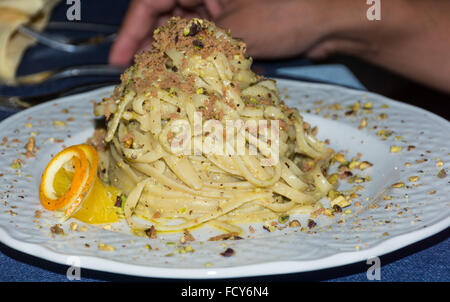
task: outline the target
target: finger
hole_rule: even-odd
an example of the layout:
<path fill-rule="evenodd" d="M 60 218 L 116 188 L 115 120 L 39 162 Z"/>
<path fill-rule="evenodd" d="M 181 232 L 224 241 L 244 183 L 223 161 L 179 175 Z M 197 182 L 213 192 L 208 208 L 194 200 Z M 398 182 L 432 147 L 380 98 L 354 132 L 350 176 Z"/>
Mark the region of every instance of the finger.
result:
<path fill-rule="evenodd" d="M 141 43 L 137 51 L 136 50 L 136 54 L 138 54 L 142 52 L 147 51 L 151 48 L 153 40 L 151 37 L 148 37 Z"/>
<path fill-rule="evenodd" d="M 215 18 L 221 14 L 225 5 L 231 0 L 178 0 L 177 3 L 181 6 L 179 7 L 190 9 L 196 9 L 196 11 L 200 13 L 199 10 L 205 6 L 208 14 L 211 18 Z"/>
<path fill-rule="evenodd" d="M 310 49 L 305 52 L 305 56 L 313 60 L 319 60 L 324 59 L 332 55 L 340 52 L 348 54 L 355 55 L 363 53 L 368 49 L 367 45 L 364 41 L 345 39 L 340 39 L 336 38 L 325 41 L 314 46 Z"/>
<path fill-rule="evenodd" d="M 213 19 L 217 18 L 218 17 L 223 13 L 225 5 L 226 4 L 222 3 L 224 1 L 216 0 L 205 0 L 204 2 L 208 12 Z"/>
<path fill-rule="evenodd" d="M 128 65 L 134 54 L 141 39 L 147 34 L 153 21 L 148 15 L 152 15 L 151 8 L 147 5 L 146 1 L 134 0 L 130 5 L 116 40 L 111 49 L 109 59 L 110 63 L 114 65 Z"/>
<path fill-rule="evenodd" d="M 293 7 L 297 3 L 289 1 L 272 1 L 268 0 L 264 1 L 236 1 L 221 14 L 215 21 L 217 25 L 225 30 L 230 30 L 232 36 L 243 40 L 246 44 L 248 54 L 256 58 L 266 59 L 279 58 L 294 55 L 303 51 L 305 46 L 309 46 L 315 37 L 301 36 L 297 34 L 299 19 L 297 11 Z"/>
<path fill-rule="evenodd" d="M 235 6 L 231 7 L 228 7 L 222 10 L 221 14 L 214 20 L 217 26 L 225 30 L 231 30 L 231 32 L 235 37 L 246 39 L 247 37 L 247 31 L 251 32 L 255 22 L 254 21 L 253 17 L 245 6 Z"/>
<path fill-rule="evenodd" d="M 203 4 L 204 0 L 177 0 L 177 3 L 181 6 L 187 8 L 193 8 L 202 4 Z"/>
<path fill-rule="evenodd" d="M 208 19 L 209 15 L 204 6 L 199 6 L 194 10 L 190 10 L 179 7 L 177 7 L 172 11 L 172 15 L 177 16 L 188 19 L 197 18 Z"/>
<path fill-rule="evenodd" d="M 164 15 L 159 18 L 158 19 L 155 27 L 159 27 L 162 26 L 167 25 L 168 22 L 170 18 L 174 15 L 176 14 L 166 14 Z"/>
<path fill-rule="evenodd" d="M 125 65 L 129 64 L 143 40 L 153 29 L 157 16 L 164 11 L 169 10 L 174 3 L 174 1 L 161 0 L 157 1 L 153 0 L 134 0 L 131 4 L 125 18 L 124 22 L 116 40 L 111 49 L 109 59 L 110 63 L 114 65 Z"/>

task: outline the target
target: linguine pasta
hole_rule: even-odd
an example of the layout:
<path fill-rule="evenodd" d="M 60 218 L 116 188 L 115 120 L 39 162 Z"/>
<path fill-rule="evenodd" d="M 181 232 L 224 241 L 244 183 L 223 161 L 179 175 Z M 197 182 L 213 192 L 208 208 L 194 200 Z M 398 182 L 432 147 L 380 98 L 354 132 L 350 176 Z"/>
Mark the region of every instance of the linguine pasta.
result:
<path fill-rule="evenodd" d="M 159 28 L 154 33 L 154 41 L 151 50 L 136 56 L 135 65 L 126 70 L 112 96 L 95 105 L 95 114 L 106 116 L 107 125 L 100 157 L 101 177 L 125 193 L 124 215 L 131 228 L 144 230 L 152 227 L 159 231 L 178 231 L 208 224 L 230 232 L 240 232 L 239 223 L 263 221 L 295 213 L 309 213 L 323 207 L 319 202 L 333 187 L 327 180 L 327 170 L 334 152 L 315 137 L 313 128 L 303 120 L 297 109 L 287 107 L 281 99 L 275 81 L 257 75 L 251 71 L 252 59 L 245 54 L 246 45 L 206 20 L 171 18 L 167 25 Z"/>

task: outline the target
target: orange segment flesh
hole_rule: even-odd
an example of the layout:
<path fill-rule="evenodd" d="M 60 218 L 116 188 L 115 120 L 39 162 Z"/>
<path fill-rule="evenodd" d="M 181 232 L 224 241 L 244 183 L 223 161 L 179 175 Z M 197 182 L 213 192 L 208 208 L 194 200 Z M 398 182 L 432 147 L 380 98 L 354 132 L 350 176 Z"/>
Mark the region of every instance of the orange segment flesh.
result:
<path fill-rule="evenodd" d="M 55 178 L 53 183 L 54 191 L 55 189 L 55 194 L 58 198 L 64 195 L 69 189 L 73 179 L 74 173 L 67 171 L 63 167 L 58 170 L 58 171 L 55 176 Z"/>
<path fill-rule="evenodd" d="M 107 223 L 112 223 L 118 220 L 115 207 L 115 201 L 118 195 L 120 195 L 120 191 L 112 187 L 104 185 L 98 178 L 95 181 L 94 186 L 84 202 L 81 207 L 72 217 L 84 222 L 92 224 Z"/>
<path fill-rule="evenodd" d="M 80 209 L 75 212 L 72 217 L 81 221 L 92 224 L 107 223 L 112 223 L 118 220 L 115 207 L 115 203 L 117 196 L 120 196 L 121 192 L 116 188 L 104 184 L 97 178 L 94 183 L 93 187 L 88 195 L 81 205 Z M 55 177 L 54 186 L 55 192 L 57 196 L 62 196 L 69 188 L 73 178 L 73 173 L 67 171 L 62 167 L 57 173 Z"/>

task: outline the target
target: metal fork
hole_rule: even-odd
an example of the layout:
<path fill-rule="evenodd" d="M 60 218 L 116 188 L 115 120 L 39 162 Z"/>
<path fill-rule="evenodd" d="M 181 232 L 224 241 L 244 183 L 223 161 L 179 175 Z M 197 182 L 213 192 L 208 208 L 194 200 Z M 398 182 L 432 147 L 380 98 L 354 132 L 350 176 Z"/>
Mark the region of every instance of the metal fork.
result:
<path fill-rule="evenodd" d="M 35 82 L 27 80 L 27 76 L 21 77 L 18 78 L 18 84 L 38 84 L 50 80 L 54 81 L 66 78 L 86 76 L 120 76 L 124 72 L 126 68 L 124 67 L 108 65 L 79 65 L 48 71 L 44 71 L 38 74 L 33 74 L 34 77 L 39 79 L 39 81 Z"/>
<path fill-rule="evenodd" d="M 103 87 L 117 84 L 119 82 L 110 80 L 112 81 L 107 81 L 101 82 L 84 84 L 57 91 L 44 94 L 40 95 L 24 96 L 0 96 L 0 110 L 14 112 L 22 110 L 47 101 L 61 97 L 67 96 L 88 91 Z"/>
<path fill-rule="evenodd" d="M 19 32 L 26 35 L 31 37 L 37 40 L 37 42 L 52 48 L 62 51 L 70 53 L 76 53 L 83 52 L 94 49 L 99 45 L 111 42 L 116 38 L 117 34 L 116 32 L 103 36 L 98 37 L 95 39 L 90 38 L 83 41 L 75 41 L 72 39 L 67 38 L 37 31 L 31 28 L 22 25 L 18 29 Z M 75 27 L 72 25 L 67 26 L 66 29 L 77 30 L 85 30 L 97 31 L 101 28 L 103 28 L 102 25 L 87 24 L 83 24 L 84 26 L 79 25 Z M 60 28 L 63 28 L 62 24 L 59 24 Z M 108 27 L 104 25 L 105 29 Z"/>
<path fill-rule="evenodd" d="M 69 78 L 85 76 L 107 76 L 112 78 L 104 81 L 73 86 L 56 91 L 50 92 L 45 92 L 41 94 L 28 96 L 16 96 L 0 95 L 0 107 L 16 109 L 23 109 L 55 98 L 87 90 L 114 84 L 120 82 L 119 76 L 124 72 L 125 68 L 107 65 L 80 65 L 53 71 L 46 71 L 42 72 L 42 77 L 39 82 L 40 83 L 47 80 L 60 80 L 65 78 Z M 22 83 L 31 84 L 23 79 Z"/>

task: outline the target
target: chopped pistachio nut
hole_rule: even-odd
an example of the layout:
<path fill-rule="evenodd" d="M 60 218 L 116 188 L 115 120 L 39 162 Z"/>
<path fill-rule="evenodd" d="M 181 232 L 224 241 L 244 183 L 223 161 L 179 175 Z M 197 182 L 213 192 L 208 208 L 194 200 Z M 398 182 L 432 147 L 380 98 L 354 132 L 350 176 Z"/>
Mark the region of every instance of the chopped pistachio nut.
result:
<path fill-rule="evenodd" d="M 363 161 L 359 166 L 360 171 L 361 170 L 364 170 L 372 166 L 373 166 L 373 164 L 367 161 Z"/>
<path fill-rule="evenodd" d="M 286 223 L 289 219 L 289 215 L 285 215 L 281 216 L 278 218 L 278 222 L 282 224 Z"/>
<path fill-rule="evenodd" d="M 108 251 L 114 251 L 115 249 L 115 247 L 114 246 L 102 243 L 100 243 L 98 244 L 98 248 L 99 250 Z"/>
<path fill-rule="evenodd" d="M 258 104 L 257 100 L 254 98 L 252 97 L 249 99 L 250 103 L 257 104 Z"/>
<path fill-rule="evenodd" d="M 342 106 L 340 104 L 336 103 L 332 104 L 329 108 L 329 109 L 334 110 L 342 110 Z"/>
<path fill-rule="evenodd" d="M 365 118 L 364 117 L 361 121 L 359 126 L 358 129 L 362 129 L 366 127 L 367 125 L 367 119 Z"/>
<path fill-rule="evenodd" d="M 324 213 L 325 215 L 330 217 L 334 217 L 333 212 L 331 209 L 325 209 Z"/>
<path fill-rule="evenodd" d="M 275 226 L 272 225 L 268 223 L 266 223 L 263 225 L 263 229 L 264 229 L 269 232 L 271 232 L 275 231 Z"/>
<path fill-rule="evenodd" d="M 21 161 L 19 160 L 14 160 L 12 164 L 9 166 L 13 169 L 19 170 L 21 167 Z"/>
<path fill-rule="evenodd" d="M 386 113 L 383 113 L 379 114 L 376 118 L 380 120 L 387 119 L 387 117 L 388 117 Z"/>
<path fill-rule="evenodd" d="M 362 183 L 366 181 L 366 178 L 362 177 L 359 175 L 355 175 L 350 181 L 349 179 L 349 183 Z"/>
<path fill-rule="evenodd" d="M 61 228 L 61 224 L 56 224 L 50 228 L 50 230 L 52 234 L 63 235 L 65 234 L 63 229 Z"/>
<path fill-rule="evenodd" d="M 194 250 L 191 245 L 186 245 L 188 246 L 182 246 L 175 250 L 175 252 L 180 253 L 178 254 L 193 253 L 194 251 Z"/>
<path fill-rule="evenodd" d="M 400 188 L 404 187 L 404 183 L 402 182 L 399 182 L 395 183 L 391 186 L 394 188 Z"/>
<path fill-rule="evenodd" d="M 72 222 L 70 225 L 70 229 L 73 231 L 76 231 L 78 228 L 78 224 L 76 222 Z"/>
<path fill-rule="evenodd" d="M 360 165 L 361 164 L 360 162 L 356 160 L 352 160 L 349 164 L 348 167 L 353 170 L 353 169 L 357 169 Z"/>
<path fill-rule="evenodd" d="M 393 133 L 393 131 L 389 131 L 384 129 L 380 129 L 377 133 L 377 136 L 381 136 L 383 140 L 387 139 L 387 137 L 390 137 Z"/>
<path fill-rule="evenodd" d="M 330 190 L 327 195 L 327 196 L 329 200 L 333 200 L 342 195 L 339 191 L 334 190 Z"/>
<path fill-rule="evenodd" d="M 390 152 L 393 153 L 397 153 L 401 151 L 402 149 L 402 147 L 398 146 L 391 146 L 390 148 Z"/>
<path fill-rule="evenodd" d="M 344 165 L 348 164 L 348 161 L 347 161 L 342 153 L 337 153 L 334 158 L 335 160 Z"/>
<path fill-rule="evenodd" d="M 409 179 L 410 182 L 415 182 L 419 180 L 419 177 L 417 176 L 413 176 L 409 177 Z"/>
<path fill-rule="evenodd" d="M 331 206 L 337 205 L 341 208 L 343 208 L 347 207 L 351 205 L 350 201 L 349 201 L 344 197 L 346 196 L 341 195 L 331 201 Z"/>
<path fill-rule="evenodd" d="M 300 227 L 301 225 L 301 223 L 297 220 L 296 219 L 291 221 L 290 220 L 289 227 Z"/>
<path fill-rule="evenodd" d="M 62 121 L 58 120 L 57 120 L 53 122 L 53 125 L 56 127 L 65 127 L 66 125 L 66 123 Z"/>
<path fill-rule="evenodd" d="M 335 172 L 334 174 L 331 174 L 327 179 L 329 183 L 333 185 L 337 183 L 338 179 L 338 176 Z"/>
<path fill-rule="evenodd" d="M 368 101 L 369 102 L 364 103 L 363 108 L 366 109 L 372 109 L 373 107 L 373 106 L 372 102 Z"/>
<path fill-rule="evenodd" d="M 442 169 L 438 172 L 437 177 L 440 178 L 445 178 L 447 175 L 445 170 L 443 169 Z"/>

